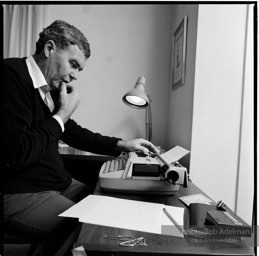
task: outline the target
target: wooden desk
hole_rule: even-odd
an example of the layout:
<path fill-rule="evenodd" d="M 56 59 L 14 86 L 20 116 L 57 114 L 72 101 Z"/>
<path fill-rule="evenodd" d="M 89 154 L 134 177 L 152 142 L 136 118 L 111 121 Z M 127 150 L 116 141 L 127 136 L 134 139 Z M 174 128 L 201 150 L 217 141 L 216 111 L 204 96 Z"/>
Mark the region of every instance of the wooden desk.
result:
<path fill-rule="evenodd" d="M 149 233 L 102 226 L 87 224 L 84 223 L 76 243 L 74 244 L 74 248 L 82 245 L 87 253 L 87 256 L 96 255 L 179 255 L 254 255 L 253 237 L 239 242 L 237 239 L 223 239 L 219 240 L 207 239 L 201 239 L 188 236 L 182 238 L 164 235 L 153 234 Z M 95 194 L 107 195 L 122 198 L 143 201 L 159 203 L 176 206 L 185 207 L 186 209 L 185 219 L 188 220 L 188 209 L 177 197 L 200 193 L 204 193 L 190 181 L 188 188 L 182 188 L 174 195 L 138 195 L 128 194 L 106 193 L 101 190 L 98 185 L 95 191 Z M 144 237 L 149 246 L 144 246 L 124 247 L 120 246 L 118 241 L 103 238 L 105 234 L 110 235 L 129 235 L 133 237 Z M 119 216 L 118 217 L 123 218 L 123 216 Z"/>

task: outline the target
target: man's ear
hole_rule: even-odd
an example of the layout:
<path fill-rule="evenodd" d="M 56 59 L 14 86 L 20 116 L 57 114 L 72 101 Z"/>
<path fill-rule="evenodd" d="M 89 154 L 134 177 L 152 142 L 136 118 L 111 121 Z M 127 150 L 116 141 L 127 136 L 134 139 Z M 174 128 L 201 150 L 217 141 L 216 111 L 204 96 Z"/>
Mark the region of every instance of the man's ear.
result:
<path fill-rule="evenodd" d="M 53 40 L 48 40 L 50 41 L 47 41 L 44 47 L 44 54 L 46 58 L 47 56 L 47 58 L 51 56 L 52 53 L 56 50 L 56 46 Z"/>

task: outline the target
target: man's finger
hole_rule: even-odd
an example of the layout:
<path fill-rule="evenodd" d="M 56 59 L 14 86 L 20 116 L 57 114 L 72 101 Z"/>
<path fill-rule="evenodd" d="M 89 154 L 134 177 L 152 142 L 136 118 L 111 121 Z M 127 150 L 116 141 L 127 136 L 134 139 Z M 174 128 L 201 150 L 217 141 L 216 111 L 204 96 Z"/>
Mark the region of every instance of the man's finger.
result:
<path fill-rule="evenodd" d="M 66 87 L 67 89 L 66 83 L 62 82 L 61 81 L 60 89 L 62 94 L 64 94 L 66 91 Z"/>

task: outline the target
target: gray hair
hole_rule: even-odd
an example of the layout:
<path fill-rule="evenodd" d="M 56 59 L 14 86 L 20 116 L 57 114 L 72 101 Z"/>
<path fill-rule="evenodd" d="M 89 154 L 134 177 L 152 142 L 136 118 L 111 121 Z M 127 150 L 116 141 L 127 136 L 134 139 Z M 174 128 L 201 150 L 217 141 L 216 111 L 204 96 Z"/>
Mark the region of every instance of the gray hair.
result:
<path fill-rule="evenodd" d="M 36 54 L 40 54 L 42 52 L 47 41 L 52 40 L 60 49 L 64 49 L 66 47 L 70 45 L 77 45 L 78 47 L 83 53 L 87 60 L 90 56 L 91 52 L 90 50 L 90 46 L 88 41 L 80 30 L 64 21 L 60 20 L 56 20 L 39 34 L 39 38 L 37 42 L 36 43 Z"/>

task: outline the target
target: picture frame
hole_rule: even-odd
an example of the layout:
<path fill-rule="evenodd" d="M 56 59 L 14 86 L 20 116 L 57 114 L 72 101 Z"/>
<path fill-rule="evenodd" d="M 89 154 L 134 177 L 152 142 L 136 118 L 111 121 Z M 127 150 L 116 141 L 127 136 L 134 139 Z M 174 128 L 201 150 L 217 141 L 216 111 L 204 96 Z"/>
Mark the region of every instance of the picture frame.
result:
<path fill-rule="evenodd" d="M 175 31 L 173 35 L 173 46 L 172 67 L 172 89 L 174 90 L 183 85 L 184 85 L 185 81 L 186 58 L 186 54 L 187 34 L 187 22 L 188 18 L 189 17 L 185 16 L 184 17 L 179 25 Z"/>

